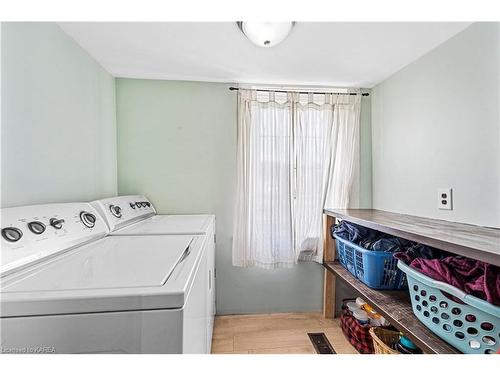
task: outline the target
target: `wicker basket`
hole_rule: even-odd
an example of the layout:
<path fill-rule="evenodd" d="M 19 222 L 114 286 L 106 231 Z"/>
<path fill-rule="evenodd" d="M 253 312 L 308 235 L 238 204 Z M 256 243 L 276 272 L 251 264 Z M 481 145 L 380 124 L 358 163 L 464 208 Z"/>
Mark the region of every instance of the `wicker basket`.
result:
<path fill-rule="evenodd" d="M 396 342 L 398 342 L 401 333 L 390 330 L 378 327 L 371 327 L 369 332 L 373 340 L 375 354 L 401 354 L 392 348 Z"/>

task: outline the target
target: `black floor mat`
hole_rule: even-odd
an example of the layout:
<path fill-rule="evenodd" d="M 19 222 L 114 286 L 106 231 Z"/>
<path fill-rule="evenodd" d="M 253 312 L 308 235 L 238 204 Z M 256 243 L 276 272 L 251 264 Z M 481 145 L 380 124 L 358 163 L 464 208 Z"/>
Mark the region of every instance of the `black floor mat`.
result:
<path fill-rule="evenodd" d="M 325 334 L 323 333 L 308 333 L 308 335 L 315 349 L 318 354 L 336 354 L 335 350 L 333 348 L 329 342 Z"/>

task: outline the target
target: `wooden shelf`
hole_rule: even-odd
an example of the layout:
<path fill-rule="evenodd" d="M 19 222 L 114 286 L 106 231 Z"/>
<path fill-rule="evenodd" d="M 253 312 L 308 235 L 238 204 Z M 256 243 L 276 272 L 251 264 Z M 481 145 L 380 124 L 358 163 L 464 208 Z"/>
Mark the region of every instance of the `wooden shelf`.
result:
<path fill-rule="evenodd" d="M 446 343 L 434 334 L 417 319 L 413 313 L 409 296 L 408 291 L 383 291 L 371 289 L 357 279 L 337 262 L 325 262 L 324 267 L 330 272 L 341 279 L 344 283 L 355 290 L 369 304 L 373 307 L 393 325 L 407 336 L 426 353 L 441 354 L 456 354 L 460 352 Z"/>
<path fill-rule="evenodd" d="M 324 281 L 323 314 L 325 318 L 333 318 L 335 314 L 336 280 L 339 279 L 352 288 L 398 329 L 413 340 L 424 352 L 444 354 L 459 353 L 456 349 L 449 345 L 434 334 L 414 316 L 407 291 L 383 291 L 371 289 L 357 279 L 337 262 L 335 241 L 330 237 L 330 227 L 334 224 L 336 219 L 346 220 L 362 226 L 456 254 L 500 266 L 500 228 L 489 228 L 465 224 L 369 209 L 325 209 L 325 234 L 324 259 L 325 274 Z"/>
<path fill-rule="evenodd" d="M 466 224 L 395 213 L 371 209 L 325 209 L 324 213 L 328 216 L 346 220 L 363 226 L 409 240 L 417 242 L 453 253 L 500 266 L 500 229 L 483 227 Z"/>

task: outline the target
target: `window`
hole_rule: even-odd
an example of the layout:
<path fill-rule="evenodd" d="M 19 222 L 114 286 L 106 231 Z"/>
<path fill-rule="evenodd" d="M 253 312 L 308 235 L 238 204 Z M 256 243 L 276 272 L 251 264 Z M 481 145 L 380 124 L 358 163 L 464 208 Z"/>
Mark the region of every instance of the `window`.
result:
<path fill-rule="evenodd" d="M 359 96 L 339 95 L 299 95 L 295 93 L 278 94 L 250 91 L 239 91 L 238 142 L 238 185 L 233 246 L 233 264 L 240 266 L 258 266 L 266 268 L 291 267 L 300 259 L 321 261 L 323 236 L 322 213 L 325 201 L 334 192 L 348 193 L 349 189 L 339 189 L 332 181 L 338 159 L 350 161 L 354 157 L 359 116 L 350 116 L 350 121 L 339 121 L 338 114 L 347 109 L 354 113 L 359 110 Z M 338 147 L 340 133 L 351 136 L 341 139 L 352 143 L 352 147 Z M 342 185 L 350 185 L 352 177 L 337 173 Z M 348 151 L 353 157 L 336 158 L 338 150 Z M 350 126 L 347 132 L 341 130 Z M 350 172 L 353 167 L 347 166 Z"/>

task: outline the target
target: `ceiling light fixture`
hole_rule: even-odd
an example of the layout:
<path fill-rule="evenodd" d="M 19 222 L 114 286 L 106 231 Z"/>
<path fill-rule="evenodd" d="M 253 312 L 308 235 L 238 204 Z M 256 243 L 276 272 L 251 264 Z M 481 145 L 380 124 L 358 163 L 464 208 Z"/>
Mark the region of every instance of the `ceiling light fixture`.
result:
<path fill-rule="evenodd" d="M 242 22 L 240 21 L 236 23 L 240 29 L 249 40 L 258 46 L 263 47 L 272 47 L 283 41 L 288 35 L 296 22 Z"/>

